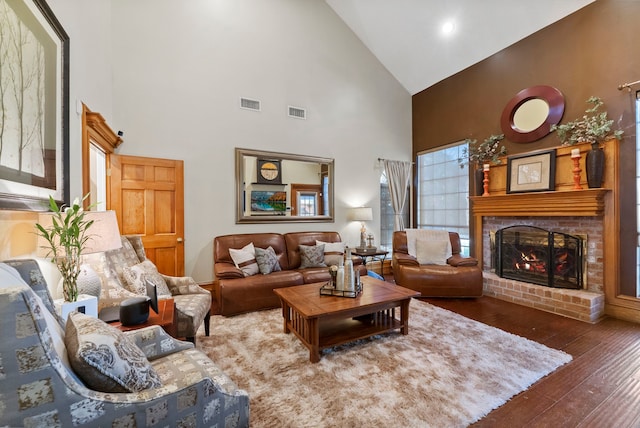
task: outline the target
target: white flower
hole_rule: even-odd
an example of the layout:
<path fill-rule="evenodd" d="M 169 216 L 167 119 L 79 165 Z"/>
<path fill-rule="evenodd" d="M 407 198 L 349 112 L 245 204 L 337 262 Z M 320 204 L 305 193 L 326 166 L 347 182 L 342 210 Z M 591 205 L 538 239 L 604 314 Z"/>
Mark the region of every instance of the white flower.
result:
<path fill-rule="evenodd" d="M 64 211 L 65 215 L 69 215 L 71 211 L 72 212 L 77 211 L 78 214 L 83 212 L 83 208 L 80 204 L 80 200 L 77 196 L 73 201 L 71 205 L 64 208 Z"/>

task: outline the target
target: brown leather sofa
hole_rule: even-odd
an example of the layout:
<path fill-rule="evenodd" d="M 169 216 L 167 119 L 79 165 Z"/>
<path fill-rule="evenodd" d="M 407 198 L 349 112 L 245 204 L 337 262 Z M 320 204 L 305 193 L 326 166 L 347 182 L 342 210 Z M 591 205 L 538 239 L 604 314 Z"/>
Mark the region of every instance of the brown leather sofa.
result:
<path fill-rule="evenodd" d="M 483 282 L 482 271 L 476 259 L 465 257 L 460 254 L 461 248 L 459 233 L 449 232 L 452 249 L 452 255 L 447 261 L 447 265 L 420 265 L 416 259 L 408 253 L 406 231 L 395 231 L 393 238 L 393 247 L 392 266 L 396 284 L 421 292 L 421 297 L 477 297 L 483 294 Z"/>
<path fill-rule="evenodd" d="M 217 302 L 215 312 L 227 316 L 253 311 L 280 307 L 280 301 L 273 291 L 276 288 L 328 281 L 330 277 L 327 267 L 319 267 L 299 269 L 301 262 L 299 245 L 316 245 L 316 240 L 326 242 L 342 242 L 338 232 L 296 232 L 283 234 L 273 233 L 238 234 L 219 236 L 214 239 L 213 251 L 214 263 L 214 291 Z M 265 249 L 270 246 L 275 250 L 281 270 L 265 275 L 260 274 L 245 277 L 240 269 L 236 268 L 229 253 L 229 249 L 239 249 L 252 242 L 257 247 Z M 358 257 L 353 257 L 354 266 L 363 276 L 368 272 Z"/>

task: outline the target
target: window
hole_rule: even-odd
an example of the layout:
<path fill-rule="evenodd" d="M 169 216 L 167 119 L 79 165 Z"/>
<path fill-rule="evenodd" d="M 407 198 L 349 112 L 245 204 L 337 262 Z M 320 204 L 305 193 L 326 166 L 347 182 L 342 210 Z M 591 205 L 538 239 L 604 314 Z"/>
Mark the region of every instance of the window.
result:
<path fill-rule="evenodd" d="M 327 174 L 322 174 L 322 202 L 323 206 L 322 215 L 326 216 L 330 216 L 329 197 L 329 178 Z"/>
<path fill-rule="evenodd" d="M 378 247 L 385 250 L 390 251 L 392 250 L 394 226 L 394 212 L 391 200 L 388 182 L 387 179 L 386 174 L 383 170 L 380 180 L 380 242 Z M 410 222 L 409 215 L 409 204 L 406 200 L 403 213 L 403 220 L 406 227 L 409 227 Z M 408 191 L 406 195 L 410 195 Z"/>
<path fill-rule="evenodd" d="M 463 157 L 463 151 L 468 145 L 460 142 L 446 147 L 420 153 L 417 160 L 418 164 L 417 173 L 417 227 L 451 231 L 460 234 L 463 255 L 469 256 L 469 174 L 467 165 L 460 166 L 459 159 Z"/>
<path fill-rule="evenodd" d="M 298 216 L 316 216 L 317 214 L 316 208 L 317 204 L 317 193 L 307 193 L 299 192 L 297 198 L 299 212 L 298 210 Z"/>
<path fill-rule="evenodd" d="M 109 162 L 109 156 L 123 141 L 119 135 L 113 132 L 104 119 L 99 113 L 90 111 L 87 106 L 83 104 L 82 123 L 82 135 L 83 195 L 90 193 L 90 197 L 85 200 L 85 208 L 89 205 L 95 205 L 95 209 L 100 210 L 109 209 L 109 193 L 107 187 L 107 169 Z"/>
<path fill-rule="evenodd" d="M 100 211 L 106 210 L 107 190 L 106 182 L 107 172 L 107 155 L 102 149 L 92 142 L 90 142 L 89 155 L 90 153 L 90 167 L 89 171 L 90 181 L 90 203 L 95 206 L 95 210 Z"/>

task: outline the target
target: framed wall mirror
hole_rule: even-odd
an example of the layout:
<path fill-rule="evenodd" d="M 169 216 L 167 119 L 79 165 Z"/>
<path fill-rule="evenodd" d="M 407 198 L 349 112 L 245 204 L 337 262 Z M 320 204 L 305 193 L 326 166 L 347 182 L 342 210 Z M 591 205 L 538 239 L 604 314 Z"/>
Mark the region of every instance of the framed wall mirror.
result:
<path fill-rule="evenodd" d="M 334 159 L 328 158 L 235 148 L 236 164 L 236 223 L 315 222 L 334 222 Z"/>

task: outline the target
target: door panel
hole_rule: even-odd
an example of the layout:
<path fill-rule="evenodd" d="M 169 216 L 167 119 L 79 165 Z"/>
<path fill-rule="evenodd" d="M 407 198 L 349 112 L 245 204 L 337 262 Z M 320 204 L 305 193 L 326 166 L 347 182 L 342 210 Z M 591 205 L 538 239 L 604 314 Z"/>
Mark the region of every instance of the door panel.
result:
<path fill-rule="evenodd" d="M 184 191 L 183 176 L 184 172 L 183 161 L 119 155 L 111 154 L 110 159 L 110 170 L 109 191 L 110 209 L 115 210 L 118 218 L 121 234 L 125 235 L 132 234 L 141 235 L 147 256 L 157 266 L 159 271 L 167 275 L 184 276 L 184 247 L 183 243 L 184 223 Z"/>
<path fill-rule="evenodd" d="M 156 210 L 155 215 L 155 225 L 156 233 L 175 233 L 175 214 L 173 210 Z M 164 191 L 157 191 L 155 194 L 155 200 L 156 206 L 168 207 L 175 206 L 174 192 Z"/>
<path fill-rule="evenodd" d="M 122 217 L 118 216 L 122 234 L 128 234 L 145 235 L 145 194 L 144 190 L 129 190 L 120 188 L 121 202 L 121 207 Z"/>

